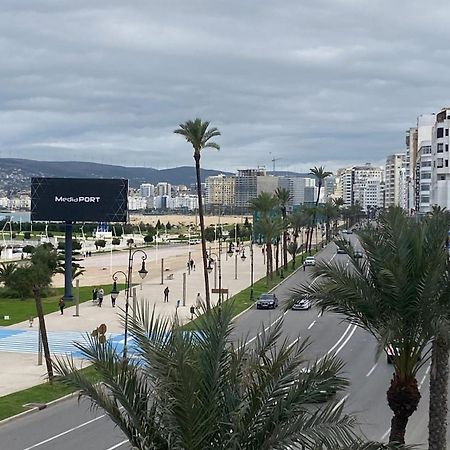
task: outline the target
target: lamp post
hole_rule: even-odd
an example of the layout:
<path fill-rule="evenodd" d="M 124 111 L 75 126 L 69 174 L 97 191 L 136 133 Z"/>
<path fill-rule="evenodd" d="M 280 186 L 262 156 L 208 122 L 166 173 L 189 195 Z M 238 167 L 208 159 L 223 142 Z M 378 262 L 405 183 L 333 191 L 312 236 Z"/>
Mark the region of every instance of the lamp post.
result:
<path fill-rule="evenodd" d="M 245 261 L 246 257 L 245 252 L 245 247 L 249 247 L 250 248 L 251 268 L 251 275 L 250 296 L 251 302 L 254 298 L 253 286 L 254 282 L 254 263 L 253 254 L 254 256 L 253 249 L 253 240 L 251 240 L 249 246 L 244 245 L 243 248 L 241 258 L 242 261 Z"/>
<path fill-rule="evenodd" d="M 112 276 L 113 282 L 113 287 L 111 291 L 111 299 L 116 300 L 119 294 L 117 287 L 117 283 L 118 275 L 120 274 L 124 275 L 126 286 L 125 320 L 124 340 L 123 359 L 125 360 L 127 356 L 128 326 L 129 305 L 129 301 L 132 279 L 132 270 L 134 255 L 138 253 L 142 253 L 142 263 L 141 268 L 138 272 L 141 279 L 143 280 L 146 276 L 148 272 L 145 267 L 145 260 L 147 259 L 147 255 L 145 251 L 140 249 L 134 250 L 132 253 L 132 246 L 130 243 L 129 247 L 128 272 L 126 273 L 120 270 L 116 271 Z"/>
<path fill-rule="evenodd" d="M 209 252 L 208 258 L 209 257 L 208 265 L 207 269 L 208 273 L 211 273 L 213 269 L 211 265 L 211 263 L 214 263 L 214 289 L 218 288 L 217 287 L 217 265 L 219 265 L 219 258 L 216 253 L 210 251 Z M 216 257 L 216 259 L 214 259 L 211 257 L 212 255 Z"/>

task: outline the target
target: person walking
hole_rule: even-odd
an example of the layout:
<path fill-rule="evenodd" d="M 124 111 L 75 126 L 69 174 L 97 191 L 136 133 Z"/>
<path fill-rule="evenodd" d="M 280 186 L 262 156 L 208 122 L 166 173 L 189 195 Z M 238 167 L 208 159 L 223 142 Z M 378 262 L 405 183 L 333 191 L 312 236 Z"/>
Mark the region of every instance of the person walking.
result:
<path fill-rule="evenodd" d="M 104 291 L 103 288 L 100 288 L 98 291 L 98 295 L 97 293 L 98 299 L 98 306 L 101 307 L 102 305 L 104 295 Z"/>
<path fill-rule="evenodd" d="M 196 298 L 195 305 L 196 303 L 196 308 L 197 310 L 200 309 L 201 306 L 203 301 L 201 296 L 200 293 L 198 293 Z"/>
<path fill-rule="evenodd" d="M 65 302 L 63 298 L 64 297 L 61 297 L 58 304 L 58 305 L 62 316 L 64 314 Z"/>
<path fill-rule="evenodd" d="M 92 302 L 95 303 L 97 302 L 98 298 L 98 292 L 96 287 L 94 287 L 94 289 L 92 291 Z"/>
<path fill-rule="evenodd" d="M 164 302 L 168 302 L 169 300 L 169 293 L 170 291 L 167 285 L 166 288 L 164 290 Z"/>

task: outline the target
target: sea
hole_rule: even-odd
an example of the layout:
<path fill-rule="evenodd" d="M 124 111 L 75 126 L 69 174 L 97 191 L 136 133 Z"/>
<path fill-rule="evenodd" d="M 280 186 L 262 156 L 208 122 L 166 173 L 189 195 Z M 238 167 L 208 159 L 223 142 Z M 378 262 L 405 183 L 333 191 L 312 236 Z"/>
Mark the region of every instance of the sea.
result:
<path fill-rule="evenodd" d="M 0 210 L 0 221 L 5 220 L 10 220 L 13 222 L 21 223 L 30 222 L 30 214 L 32 214 L 28 211 L 10 211 Z"/>

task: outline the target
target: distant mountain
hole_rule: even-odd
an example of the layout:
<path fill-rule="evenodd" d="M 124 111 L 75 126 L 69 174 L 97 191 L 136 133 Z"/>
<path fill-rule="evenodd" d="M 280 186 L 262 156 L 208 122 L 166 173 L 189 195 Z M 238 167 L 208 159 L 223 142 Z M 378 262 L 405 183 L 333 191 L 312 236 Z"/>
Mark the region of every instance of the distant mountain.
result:
<path fill-rule="evenodd" d="M 149 183 L 168 182 L 174 185 L 189 185 L 196 182 L 195 167 L 185 166 L 159 170 L 154 168 L 136 167 L 128 167 L 88 162 L 67 161 L 61 162 L 8 158 L 0 158 L 0 192 L 11 193 L 22 191 L 30 190 L 30 178 L 35 176 L 54 177 L 87 178 L 128 178 L 131 187 L 137 187 L 143 183 Z M 221 174 L 232 175 L 228 172 L 206 169 L 201 169 L 201 178 L 203 182 L 207 177 Z"/>

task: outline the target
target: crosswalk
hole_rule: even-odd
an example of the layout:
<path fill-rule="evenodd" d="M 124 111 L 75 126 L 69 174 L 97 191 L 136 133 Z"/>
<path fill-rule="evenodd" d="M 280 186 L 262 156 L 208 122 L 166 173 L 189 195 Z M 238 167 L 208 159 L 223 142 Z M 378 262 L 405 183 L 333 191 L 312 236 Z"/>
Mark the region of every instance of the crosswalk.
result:
<path fill-rule="evenodd" d="M 38 330 L 0 329 L 0 352 L 27 353 L 32 353 L 37 354 L 38 350 Z M 74 357 L 79 357 L 83 356 L 75 346 L 73 342 L 86 343 L 86 333 L 66 331 L 48 331 L 47 335 L 51 354 L 60 355 L 70 355 Z M 116 343 L 118 351 L 123 344 L 123 334 L 108 333 L 107 338 Z"/>

